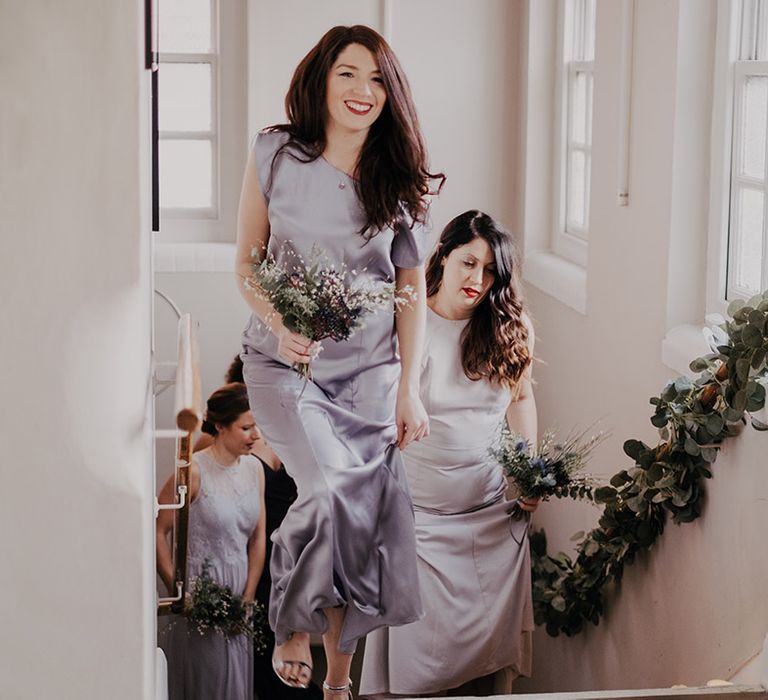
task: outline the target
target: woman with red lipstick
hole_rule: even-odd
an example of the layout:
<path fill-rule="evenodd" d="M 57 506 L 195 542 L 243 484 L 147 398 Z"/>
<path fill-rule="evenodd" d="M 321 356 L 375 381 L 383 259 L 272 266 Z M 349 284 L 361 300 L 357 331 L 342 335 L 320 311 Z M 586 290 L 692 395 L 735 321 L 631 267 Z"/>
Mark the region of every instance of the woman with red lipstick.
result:
<path fill-rule="evenodd" d="M 309 633 L 322 633 L 328 664 L 324 690 L 326 699 L 350 696 L 348 675 L 357 640 L 378 626 L 407 624 L 421 616 L 412 510 L 399 450 L 428 434 L 428 420 L 418 392 L 418 360 L 423 342 L 426 310 L 423 262 L 426 256 L 428 199 L 433 178 L 442 184 L 443 176 L 431 174 L 410 90 L 395 55 L 381 36 L 365 26 L 331 28 L 297 66 L 286 99 L 287 122 L 258 133 L 245 173 L 239 215 L 236 277 L 241 291 L 253 313 L 243 338 L 244 375 L 254 413 L 270 445 L 284 460 L 299 493 L 272 539 L 270 620 L 276 639 L 272 665 L 282 682 L 304 688 L 312 676 Z M 270 254 L 284 266 L 297 256 L 307 261 L 316 245 L 330 261 L 345 265 L 363 284 L 413 286 L 419 300 L 406 309 L 373 314 L 348 342 L 323 341 L 322 352 L 311 341 L 288 330 L 272 306 L 242 284 L 250 274 L 253 250 Z M 313 381 L 307 384 L 290 366 L 311 361 Z"/>
<path fill-rule="evenodd" d="M 187 573 L 190 580 L 201 574 L 204 563 L 208 560 L 211 577 L 248 601 L 253 601 L 264 564 L 266 541 L 265 535 L 264 480 L 259 460 L 250 453 L 261 436 L 250 410 L 246 387 L 240 383 L 230 383 L 215 391 L 208 400 L 203 430 L 213 438 L 212 445 L 194 454 L 190 469 L 190 499 Z M 229 638 L 212 631 L 202 635 L 187 626 L 185 618 L 179 616 L 161 628 L 158 641 L 168 657 L 169 700 L 253 700 L 253 646 L 251 640 L 243 636 Z M 156 546 L 158 572 L 170 594 L 174 594 L 173 561 L 169 543 L 174 521 L 173 511 L 162 510 L 157 517 Z M 175 501 L 173 474 L 163 487 L 159 499 L 162 504 Z"/>
<path fill-rule="evenodd" d="M 538 423 L 530 376 L 534 338 L 521 295 L 519 248 L 516 239 L 485 214 L 472 209 L 451 220 L 443 232 L 426 269 L 428 298 L 427 339 L 421 362 L 421 397 L 430 418 L 430 435 L 409 447 L 403 455 L 415 509 L 419 578 L 427 615 L 421 620 L 396 629 L 378 630 L 367 637 L 361 690 L 368 698 L 442 694 L 481 695 L 510 693 L 513 677 L 530 674 L 530 634 L 533 628 L 527 521 L 510 519 L 512 504 L 505 499 L 507 485 L 501 469 L 487 454 L 504 419 L 514 431 L 535 443 Z M 522 509 L 533 512 L 536 501 L 519 502 Z"/>

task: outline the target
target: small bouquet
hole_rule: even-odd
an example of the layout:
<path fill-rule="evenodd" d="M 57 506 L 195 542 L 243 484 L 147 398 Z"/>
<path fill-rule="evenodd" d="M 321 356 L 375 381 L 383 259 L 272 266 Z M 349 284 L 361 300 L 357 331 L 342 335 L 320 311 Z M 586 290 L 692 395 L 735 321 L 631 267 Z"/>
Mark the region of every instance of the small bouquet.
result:
<path fill-rule="evenodd" d="M 546 500 L 553 496 L 559 498 L 567 497 L 593 500 L 593 491 L 597 484 L 595 478 L 583 471 L 594 448 L 606 439 L 607 434 L 602 432 L 585 439 L 587 430 L 578 433 L 571 431 L 562 442 L 558 442 L 553 431 L 547 431 L 533 450 L 528 441 L 510 431 L 505 422 L 498 443 L 491 448 L 491 455 L 502 467 L 505 473 L 516 485 L 522 499 L 535 498 Z M 516 504 L 515 517 L 520 517 L 524 511 Z"/>
<path fill-rule="evenodd" d="M 262 261 L 256 251 L 252 251 L 253 260 L 252 273 L 245 283 L 258 296 L 270 302 L 289 330 L 317 342 L 327 338 L 337 341 L 348 340 L 355 330 L 363 326 L 365 316 L 392 303 L 396 309 L 415 300 L 415 292 L 410 285 L 397 290 L 394 283 L 377 284 L 365 283 L 347 285 L 347 278 L 357 276 L 357 270 L 349 271 L 345 264 L 335 267 L 317 246 L 312 248 L 310 264 L 307 264 L 295 253 L 295 264 L 289 267 L 279 263 L 268 253 Z M 293 367 L 305 379 L 311 380 L 311 371 L 308 363 L 298 363 Z"/>
<path fill-rule="evenodd" d="M 200 575 L 193 580 L 193 585 L 184 602 L 183 614 L 193 628 L 201 635 L 210 630 L 222 634 L 227 638 L 235 637 L 242 634 L 253 640 L 257 651 L 266 649 L 266 643 L 263 632 L 266 623 L 262 604 L 255 602 L 246 601 L 227 586 L 218 583 L 209 575 L 210 560 L 205 559 Z"/>

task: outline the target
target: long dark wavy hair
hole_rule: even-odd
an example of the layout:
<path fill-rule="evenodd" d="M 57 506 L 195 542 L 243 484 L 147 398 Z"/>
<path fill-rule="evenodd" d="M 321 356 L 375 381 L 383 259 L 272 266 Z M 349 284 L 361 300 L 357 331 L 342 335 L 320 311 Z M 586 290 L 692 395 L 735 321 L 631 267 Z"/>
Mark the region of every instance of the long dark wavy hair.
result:
<path fill-rule="evenodd" d="M 462 366 L 467 377 L 473 380 L 486 379 L 515 390 L 523 374 L 533 360 L 530 348 L 528 327 L 524 318 L 524 302 L 521 289 L 520 272 L 521 251 L 516 239 L 487 214 L 477 210 L 469 210 L 456 217 L 447 224 L 429 261 L 426 270 L 427 295 L 432 296 L 439 291 L 443 274 L 443 261 L 454 250 L 479 237 L 487 242 L 494 257 L 496 269 L 492 285 L 484 298 L 475 309 L 461 336 L 461 348 Z"/>
<path fill-rule="evenodd" d="M 415 221 L 424 223 L 427 215 L 426 195 L 439 193 L 446 176 L 428 171 L 428 159 L 409 85 L 395 54 L 385 40 L 375 30 L 363 25 L 337 26 L 329 30 L 301 61 L 295 70 L 285 101 L 288 123 L 274 125 L 267 130 L 287 132 L 290 138 L 276 153 L 272 161 L 270 182 L 278 155 L 283 152 L 305 162 L 315 161 L 325 151 L 327 110 L 326 101 L 328 75 L 340 53 L 351 44 L 360 44 L 371 52 L 380 71 L 387 98 L 380 115 L 370 128 L 357 163 L 355 188 L 366 215 L 366 222 L 360 233 L 367 239 L 376 235 L 382 228 L 393 225 L 406 213 Z M 437 188 L 430 187 L 436 180 Z"/>

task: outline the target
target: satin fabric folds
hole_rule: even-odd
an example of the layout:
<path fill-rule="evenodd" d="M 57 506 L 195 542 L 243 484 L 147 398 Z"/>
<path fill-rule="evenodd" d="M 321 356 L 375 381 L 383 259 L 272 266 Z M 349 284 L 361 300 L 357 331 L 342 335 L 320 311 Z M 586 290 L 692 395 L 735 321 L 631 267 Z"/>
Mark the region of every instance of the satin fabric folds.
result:
<path fill-rule="evenodd" d="M 324 632 L 328 623 L 321 609 L 342 605 L 347 610 L 339 644 L 341 652 L 353 653 L 357 640 L 378 627 L 404 624 L 418 619 L 422 613 L 417 574 L 413 511 L 399 448 L 395 446 L 394 408 L 399 375 L 393 307 L 368 316 L 365 325 L 346 342 L 323 341 L 322 353 L 312 362 L 313 381 L 308 383 L 278 357 L 277 340 L 254 315 L 243 336 L 244 376 L 255 419 L 297 486 L 298 496 L 272 539 L 274 546 L 270 565 L 273 584 L 269 617 L 279 645 L 294 631 Z M 396 232 L 386 228 L 368 242 L 357 233 L 365 220 L 350 177 L 321 158 L 306 164 L 284 152 L 272 162 L 274 154 L 286 138 L 285 134 L 260 132 L 255 143 L 256 162 L 270 219 L 269 253 L 289 267 L 299 257 L 308 262 L 316 245 L 333 265 L 345 264 L 351 280 L 376 285 L 394 281 L 396 268 L 421 265 L 427 247 L 426 230 L 402 223 Z"/>

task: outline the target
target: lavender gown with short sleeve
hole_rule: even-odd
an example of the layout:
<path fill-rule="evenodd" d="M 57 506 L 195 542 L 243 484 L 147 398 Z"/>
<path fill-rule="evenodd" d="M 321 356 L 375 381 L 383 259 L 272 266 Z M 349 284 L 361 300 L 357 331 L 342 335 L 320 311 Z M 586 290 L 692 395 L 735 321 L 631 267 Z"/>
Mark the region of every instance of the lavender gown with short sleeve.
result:
<path fill-rule="evenodd" d="M 243 335 L 244 376 L 255 420 L 297 484 L 298 496 L 272 540 L 271 574 L 273 583 L 269 619 L 279 644 L 294 631 L 324 632 L 328 623 L 322 609 L 344 605 L 346 613 L 339 644 L 341 652 L 352 653 L 358 639 L 377 627 L 402 625 L 421 617 L 412 507 L 400 452 L 396 446 L 395 401 L 400 372 L 392 308 L 368 316 L 364 327 L 345 342 L 323 341 L 323 352 L 312 362 L 313 381 L 304 388 L 304 380 L 277 356 L 277 340 L 254 314 Z M 260 132 L 255 141 L 255 159 L 269 215 L 270 230 L 269 253 L 289 265 L 297 254 L 307 261 L 313 246 L 319 246 L 331 262 L 345 263 L 358 279 L 382 284 L 394 281 L 396 267 L 412 268 L 421 265 L 426 254 L 427 231 L 402 223 L 396 229 L 384 229 L 367 242 L 358 232 L 364 224 L 364 212 L 355 191 L 355 181 L 321 157 L 307 164 L 282 151 L 272 164 L 274 154 L 288 138 L 283 132 Z"/>

